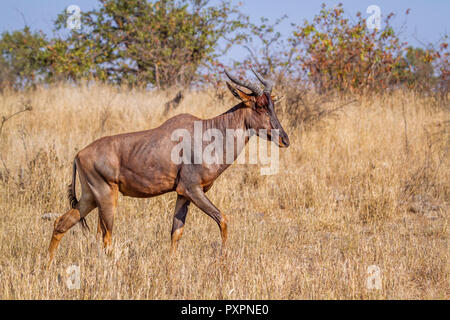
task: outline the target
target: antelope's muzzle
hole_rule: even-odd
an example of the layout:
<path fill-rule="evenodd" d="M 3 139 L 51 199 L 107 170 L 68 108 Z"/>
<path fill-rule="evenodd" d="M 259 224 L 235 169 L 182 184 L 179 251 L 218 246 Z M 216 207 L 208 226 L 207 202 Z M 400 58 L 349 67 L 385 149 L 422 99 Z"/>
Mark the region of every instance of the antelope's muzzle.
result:
<path fill-rule="evenodd" d="M 279 146 L 283 148 L 285 148 L 289 147 L 290 143 L 288 135 L 284 132 L 282 132 L 279 137 Z"/>

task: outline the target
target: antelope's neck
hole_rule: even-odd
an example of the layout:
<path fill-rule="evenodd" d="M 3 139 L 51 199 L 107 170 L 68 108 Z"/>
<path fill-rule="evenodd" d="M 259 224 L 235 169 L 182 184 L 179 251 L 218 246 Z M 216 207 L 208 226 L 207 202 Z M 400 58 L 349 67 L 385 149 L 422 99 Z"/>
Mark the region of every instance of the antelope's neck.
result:
<path fill-rule="evenodd" d="M 239 104 L 219 116 L 209 119 L 203 121 L 203 130 L 206 131 L 209 129 L 218 130 L 221 132 L 223 139 L 223 144 L 224 156 L 233 158 L 233 162 L 237 158 L 242 151 L 249 140 L 252 133 L 248 125 L 247 117 L 249 116 L 249 110 L 240 104 Z M 232 155 L 228 155 L 231 153 L 232 151 Z"/>

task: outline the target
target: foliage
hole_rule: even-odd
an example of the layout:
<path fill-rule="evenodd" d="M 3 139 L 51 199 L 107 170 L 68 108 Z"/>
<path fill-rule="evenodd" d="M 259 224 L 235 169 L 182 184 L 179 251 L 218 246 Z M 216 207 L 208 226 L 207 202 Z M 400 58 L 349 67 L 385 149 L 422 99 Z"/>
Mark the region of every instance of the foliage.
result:
<path fill-rule="evenodd" d="M 412 87 L 424 89 L 431 87 L 434 82 L 434 69 L 432 63 L 432 55 L 430 51 L 419 48 L 408 47 L 405 59 L 408 66 L 408 76 L 406 80 L 411 88 Z"/>
<path fill-rule="evenodd" d="M 441 100 L 443 100 L 446 104 L 447 109 L 449 109 L 448 98 L 449 100 L 448 93 L 450 89 L 450 55 L 448 45 L 448 34 L 442 40 L 440 44 L 438 49 L 435 50 L 435 57 L 434 59 L 435 69 L 438 73 L 436 87 L 437 90 L 440 95 Z"/>
<path fill-rule="evenodd" d="M 315 16 L 312 22 L 305 21 L 302 26 L 298 26 L 295 32 L 293 41 L 298 42 L 304 47 L 304 51 L 297 56 L 297 60 L 309 78 L 321 92 L 333 89 L 354 91 L 371 90 L 380 90 L 385 89 L 402 81 L 403 75 L 401 65 L 403 60 L 401 53 L 402 45 L 397 35 L 390 24 L 393 14 L 387 16 L 381 30 L 369 30 L 366 25 L 366 21 L 358 12 L 356 21 L 354 22 L 344 16 L 344 11 L 341 3 L 334 8 L 327 8 L 323 4 L 319 15 Z"/>
<path fill-rule="evenodd" d="M 286 44 L 287 41 L 277 29 L 288 17 L 284 15 L 273 23 L 270 23 L 269 19 L 262 17 L 259 24 L 253 23 L 248 23 L 248 33 L 245 38 L 244 48 L 249 52 L 249 56 L 243 62 L 244 65 L 252 65 L 258 72 L 264 76 L 272 76 L 279 82 L 285 78 L 291 76 L 291 67 L 293 56 L 297 45 L 291 43 Z"/>
<path fill-rule="evenodd" d="M 151 84 L 159 88 L 188 84 L 196 77 L 198 69 L 201 65 L 213 61 L 218 55 L 218 43 L 221 38 L 241 27 L 238 10 L 228 2 L 223 2 L 217 6 L 208 6 L 208 0 L 160 0 L 152 2 L 144 0 L 100 0 L 101 7 L 97 10 L 82 13 L 81 30 L 74 30 L 66 41 L 57 41 L 54 47 L 55 57 L 54 72 L 68 75 L 72 78 L 85 78 L 91 76 L 97 79 L 118 83 L 139 84 Z M 67 13 L 59 15 L 56 26 L 60 29 L 66 25 Z"/>
<path fill-rule="evenodd" d="M 213 5 L 207 0 L 99 0 L 99 7 L 81 14 L 80 29 L 73 29 L 64 37 L 47 38 L 42 32 L 32 32 L 29 27 L 17 31 L 3 33 L 0 39 L 0 89 L 10 86 L 21 88 L 43 82 L 48 83 L 89 80 L 134 86 L 165 88 L 173 86 L 185 87 L 193 83 L 211 83 L 219 88 L 223 78 L 223 56 L 233 45 L 240 44 L 248 51 L 248 56 L 234 61 L 235 73 L 242 75 L 251 66 L 264 76 L 276 81 L 278 88 L 291 93 L 296 90 L 301 94 L 299 87 L 309 90 L 313 87 L 319 92 L 328 93 L 335 91 L 356 93 L 377 92 L 400 87 L 431 93 L 440 99 L 447 99 L 449 87 L 449 56 L 447 36 L 437 45 L 415 48 L 400 41 L 399 32 L 392 27 L 393 13 L 386 17 L 381 30 L 369 30 L 363 17 L 358 13 L 355 19 L 346 16 L 342 4 L 329 9 L 323 3 L 321 11 L 310 21 L 306 21 L 301 25 L 291 24 L 294 29 L 292 34 L 282 34 L 279 30 L 282 24 L 287 22 L 287 16 L 283 16 L 273 22 L 263 16 L 256 24 L 229 0 Z M 65 30 L 69 15 L 66 11 L 56 18 L 55 27 L 58 32 Z M 288 102 L 297 105 L 296 100 Z"/>
<path fill-rule="evenodd" d="M 40 32 L 31 32 L 30 27 L 24 27 L 23 30 L 18 30 L 11 32 L 5 32 L 1 35 L 0 44 L 0 89 L 6 87 L 14 86 L 19 87 L 27 86 L 35 83 L 41 80 L 42 76 L 45 71 L 44 67 L 48 58 L 48 54 L 45 48 L 48 43 L 44 34 Z"/>

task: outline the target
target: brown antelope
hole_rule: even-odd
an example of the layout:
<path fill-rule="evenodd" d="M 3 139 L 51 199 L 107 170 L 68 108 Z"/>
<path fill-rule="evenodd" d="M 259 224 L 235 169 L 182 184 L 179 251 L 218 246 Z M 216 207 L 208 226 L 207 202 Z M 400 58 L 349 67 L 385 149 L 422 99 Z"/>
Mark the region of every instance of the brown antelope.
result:
<path fill-rule="evenodd" d="M 222 241 L 223 248 L 227 239 L 227 218 L 205 195 L 219 176 L 231 163 L 210 164 L 200 163 L 183 163 L 177 164 L 171 161 L 171 152 L 177 142 L 171 139 L 171 133 L 180 128 L 192 133 L 194 129 L 194 123 L 200 121 L 204 129 L 214 128 L 224 133 L 228 129 L 241 129 L 246 132 L 251 131 L 250 135 L 245 135 L 245 143 L 233 150 L 233 160 L 235 160 L 253 134 L 259 135 L 260 130 L 267 130 L 263 138 L 274 142 L 280 147 L 289 147 L 289 140 L 276 115 L 274 108 L 275 97 L 271 96 L 272 84 L 253 71 L 258 79 L 264 86 L 263 90 L 256 84 L 236 79 L 225 71 L 231 81 L 251 91 L 250 95 L 227 82 L 228 87 L 233 95 L 242 101 L 226 112 L 214 118 L 203 120 L 189 114 L 181 114 L 171 118 L 156 128 L 144 131 L 104 137 L 95 141 L 79 152 L 74 158 L 72 181 L 69 187 L 70 210 L 56 220 L 49 248 L 50 262 L 61 239 L 70 228 L 80 221 L 85 227 L 85 218 L 90 211 L 98 207 L 99 217 L 98 232 L 102 234 L 105 248 L 110 248 L 114 216 L 117 206 L 118 192 L 131 197 L 147 198 L 173 191 L 177 193 L 171 236 L 171 251 L 175 252 L 178 241 L 182 235 L 189 204 L 193 203 L 213 219 L 219 225 Z M 77 169 L 82 191 L 81 199 L 77 200 L 75 190 L 76 175 Z M 224 155 L 227 150 L 227 145 L 223 145 Z"/>

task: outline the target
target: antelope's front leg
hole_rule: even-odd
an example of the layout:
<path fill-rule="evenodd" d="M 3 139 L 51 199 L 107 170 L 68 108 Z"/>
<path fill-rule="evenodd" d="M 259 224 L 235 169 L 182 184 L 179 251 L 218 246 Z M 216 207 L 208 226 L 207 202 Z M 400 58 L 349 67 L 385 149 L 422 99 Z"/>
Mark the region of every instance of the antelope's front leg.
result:
<path fill-rule="evenodd" d="M 220 211 L 206 196 L 204 192 L 198 187 L 193 190 L 186 193 L 189 199 L 199 208 L 213 219 L 218 225 L 221 233 L 222 243 L 222 248 L 225 248 L 227 240 L 227 220 L 228 222 L 227 216 L 220 212 Z"/>
<path fill-rule="evenodd" d="M 181 237 L 183 233 L 186 216 L 188 212 L 188 207 L 190 203 L 184 196 L 178 194 L 177 198 L 174 215 L 172 228 L 171 235 L 171 254 L 175 254 L 177 247 L 177 242 Z"/>

